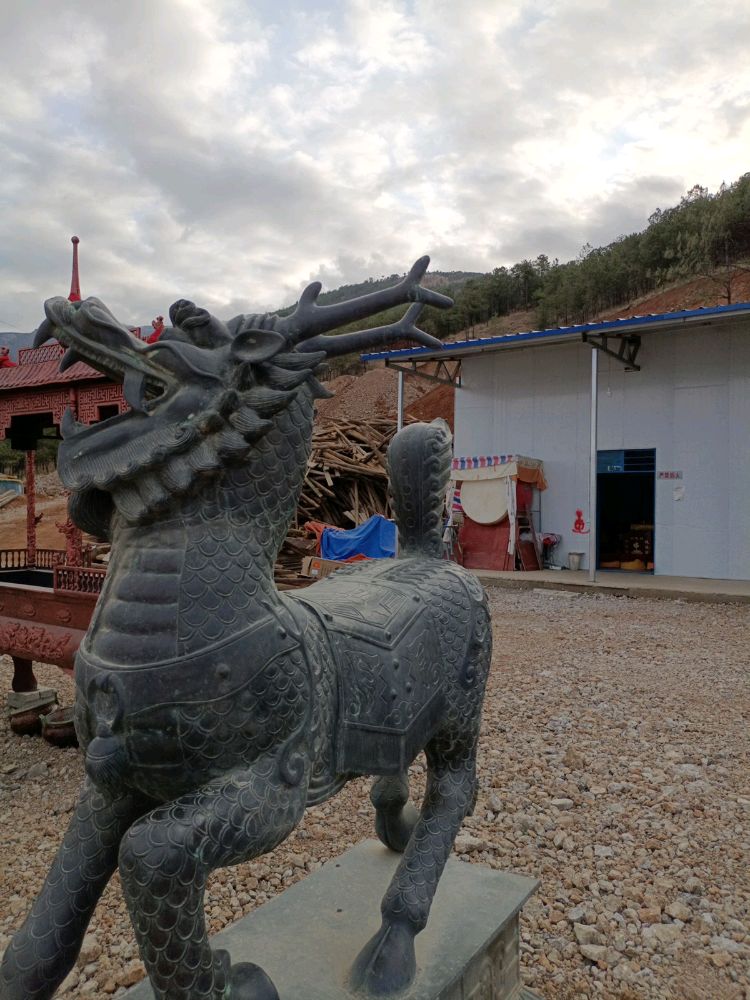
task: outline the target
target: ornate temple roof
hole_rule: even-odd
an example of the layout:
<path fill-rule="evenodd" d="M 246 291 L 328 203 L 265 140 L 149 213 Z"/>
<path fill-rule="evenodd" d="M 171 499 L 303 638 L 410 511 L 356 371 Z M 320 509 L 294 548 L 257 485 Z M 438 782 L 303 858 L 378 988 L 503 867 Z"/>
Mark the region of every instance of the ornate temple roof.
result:
<path fill-rule="evenodd" d="M 53 386 L 93 380 L 107 381 L 106 377 L 94 369 L 83 363 L 76 363 L 62 373 L 59 369 L 59 363 L 65 351 L 64 345 L 52 343 L 36 349 L 32 348 L 20 349 L 18 357 L 18 364 L 14 367 L 0 368 L 0 392 L 46 386 Z"/>

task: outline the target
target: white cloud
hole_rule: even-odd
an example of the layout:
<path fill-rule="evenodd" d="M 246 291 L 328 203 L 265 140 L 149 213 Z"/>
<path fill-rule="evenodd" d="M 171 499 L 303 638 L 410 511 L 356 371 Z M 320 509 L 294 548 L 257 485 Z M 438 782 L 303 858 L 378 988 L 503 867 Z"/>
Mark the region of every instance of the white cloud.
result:
<path fill-rule="evenodd" d="M 437 268 L 487 269 L 543 252 L 566 259 L 585 242 L 605 243 L 643 226 L 653 208 L 673 203 L 696 181 L 714 188 L 749 169 L 750 73 L 746 66 L 750 17 L 745 0 L 728 0 L 719 7 L 697 0 L 628 0 L 474 0 L 465 13 L 447 0 L 347 0 L 303 6 L 283 0 L 136 0 L 127 4 L 26 0 L 5 23 L 0 40 L 4 103 L 1 130 L 0 317 L 22 330 L 37 325 L 44 297 L 68 290 L 70 234 L 80 235 L 83 293 L 97 293 L 127 320 L 145 322 L 184 294 L 221 313 L 274 307 L 294 299 L 308 279 L 322 277 L 328 286 L 401 271 L 426 250 Z"/>

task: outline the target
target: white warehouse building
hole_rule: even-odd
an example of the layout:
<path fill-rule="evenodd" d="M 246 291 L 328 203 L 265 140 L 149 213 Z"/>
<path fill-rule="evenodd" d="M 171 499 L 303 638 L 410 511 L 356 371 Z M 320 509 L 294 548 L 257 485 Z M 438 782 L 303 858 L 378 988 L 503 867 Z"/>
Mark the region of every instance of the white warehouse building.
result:
<path fill-rule="evenodd" d="M 538 495 L 534 517 L 536 530 L 561 535 L 553 561 L 567 566 L 569 553 L 584 552 L 582 566 L 592 572 L 624 565 L 622 547 L 633 535 L 645 541 L 644 567 L 658 575 L 750 580 L 750 303 L 738 304 L 445 344 L 441 350 L 418 348 L 367 355 L 365 361 L 383 360 L 400 371 L 446 379 L 456 384 L 454 455 L 467 456 L 527 456 L 542 461 L 548 488 Z"/>

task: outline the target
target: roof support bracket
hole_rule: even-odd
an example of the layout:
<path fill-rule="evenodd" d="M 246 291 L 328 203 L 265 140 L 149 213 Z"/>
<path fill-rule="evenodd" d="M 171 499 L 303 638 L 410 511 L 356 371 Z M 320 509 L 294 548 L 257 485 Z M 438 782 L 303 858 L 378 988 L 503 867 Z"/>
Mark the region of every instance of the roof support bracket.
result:
<path fill-rule="evenodd" d="M 457 388 L 461 388 L 461 359 L 432 359 L 428 361 L 407 360 L 399 362 L 386 359 L 386 367 L 413 375 L 431 381 L 452 385 Z"/>
<path fill-rule="evenodd" d="M 641 344 L 641 337 L 636 334 L 620 334 L 610 335 L 606 333 L 594 334 L 583 332 L 582 339 L 584 343 L 590 343 L 592 347 L 615 359 L 621 363 L 627 371 L 640 371 L 641 367 L 636 362 Z M 611 347 L 609 342 L 613 342 Z"/>

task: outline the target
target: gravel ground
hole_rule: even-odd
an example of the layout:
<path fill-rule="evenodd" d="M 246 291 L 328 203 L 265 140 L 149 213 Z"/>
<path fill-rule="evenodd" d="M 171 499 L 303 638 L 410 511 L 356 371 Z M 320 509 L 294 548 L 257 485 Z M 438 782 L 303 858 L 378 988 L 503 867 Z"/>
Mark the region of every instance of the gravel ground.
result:
<path fill-rule="evenodd" d="M 750 607 L 494 589 L 491 593 L 496 646 L 485 710 L 480 759 L 480 792 L 475 815 L 467 820 L 456 847 L 466 860 L 540 877 L 541 888 L 523 913 L 522 940 L 524 979 L 548 1000 L 667 998 L 678 1000 L 748 1000 L 750 996 L 750 787 L 748 753 Z M 79 752 L 55 750 L 39 739 L 13 737 L 3 718 L 0 729 L 0 952 L 37 892 L 71 810 L 82 771 Z M 364 837 L 373 835 L 366 781 L 356 781 L 327 805 L 309 810 L 296 833 L 271 855 L 213 876 L 207 898 L 208 923 L 215 932 Z M 143 974 L 116 878 L 96 911 L 78 964 L 64 985 L 65 997 L 99 999 L 118 994 Z M 38 676 L 69 703 L 73 686 L 58 670 L 42 667 Z M 1 699 L 9 687 L 10 669 L 0 668 Z M 415 790 L 423 784 L 420 763 L 413 768 Z"/>

